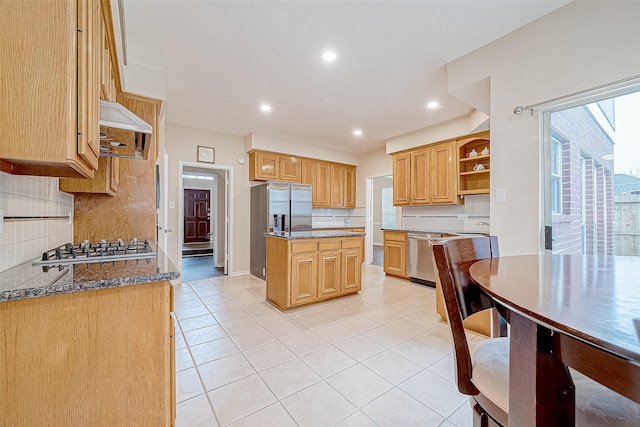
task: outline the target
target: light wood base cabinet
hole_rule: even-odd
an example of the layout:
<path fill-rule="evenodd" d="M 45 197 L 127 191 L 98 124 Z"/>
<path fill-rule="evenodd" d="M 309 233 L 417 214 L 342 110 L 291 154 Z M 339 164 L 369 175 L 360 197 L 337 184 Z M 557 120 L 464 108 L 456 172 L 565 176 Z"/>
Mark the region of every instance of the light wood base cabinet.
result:
<path fill-rule="evenodd" d="M 392 275 L 404 278 L 408 278 L 407 273 L 407 248 L 408 244 L 406 232 L 384 231 L 384 272 L 389 275 Z"/>
<path fill-rule="evenodd" d="M 175 408 L 174 330 L 171 316 L 171 285 L 166 281 L 115 288 L 80 292 L 0 303 L 0 387 L 3 397 L 0 401 L 0 424 L 10 426 L 85 426 L 94 425 L 117 426 L 169 426 L 174 424 Z"/>
<path fill-rule="evenodd" d="M 284 310 L 349 294 L 356 293 L 361 289 L 363 236 L 330 238 L 289 240 L 267 236 L 267 273 L 266 294 L 267 300 L 279 308 Z"/>

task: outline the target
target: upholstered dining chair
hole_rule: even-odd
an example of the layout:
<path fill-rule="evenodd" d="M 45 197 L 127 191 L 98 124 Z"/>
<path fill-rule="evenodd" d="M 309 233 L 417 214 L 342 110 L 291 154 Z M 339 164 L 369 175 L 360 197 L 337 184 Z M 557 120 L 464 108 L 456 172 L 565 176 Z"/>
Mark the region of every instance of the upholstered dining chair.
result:
<path fill-rule="evenodd" d="M 469 272 L 470 266 L 478 260 L 499 256 L 497 236 L 479 236 L 475 237 L 459 237 L 443 240 L 433 244 L 433 253 L 441 284 L 449 326 L 452 334 L 455 371 L 458 390 L 469 397 L 473 410 L 473 427 L 508 426 L 509 400 L 509 337 L 502 337 L 483 340 L 470 348 L 462 321 L 473 314 L 493 307 L 492 301 L 472 282 Z M 579 427 L 588 426 L 640 426 L 640 405 L 614 392 L 574 370 L 569 370 L 575 386 L 575 425 Z"/>

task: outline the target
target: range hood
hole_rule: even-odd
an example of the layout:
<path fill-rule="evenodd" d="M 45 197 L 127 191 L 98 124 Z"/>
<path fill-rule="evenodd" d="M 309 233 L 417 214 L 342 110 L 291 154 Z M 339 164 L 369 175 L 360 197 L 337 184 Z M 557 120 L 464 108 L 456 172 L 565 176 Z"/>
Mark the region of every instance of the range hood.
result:
<path fill-rule="evenodd" d="M 132 112 L 120 104 L 100 99 L 100 156 L 107 157 L 116 157 L 145 160 L 148 158 L 149 150 L 151 143 L 152 127 Z"/>

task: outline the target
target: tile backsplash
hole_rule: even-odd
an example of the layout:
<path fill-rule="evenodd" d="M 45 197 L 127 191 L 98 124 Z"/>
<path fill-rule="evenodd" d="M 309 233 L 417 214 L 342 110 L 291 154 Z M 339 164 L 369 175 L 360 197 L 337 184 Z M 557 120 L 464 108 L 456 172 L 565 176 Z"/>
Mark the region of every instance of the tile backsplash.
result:
<path fill-rule="evenodd" d="M 490 202 L 489 195 L 470 195 L 465 197 L 465 203 L 458 205 L 436 206 L 403 207 L 402 211 L 402 228 L 412 230 L 447 231 L 470 232 L 480 232 L 489 233 L 489 225 L 483 225 L 479 226 L 478 223 L 483 222 L 489 223 L 490 217 Z M 458 219 L 466 217 L 466 219 Z"/>
<path fill-rule="evenodd" d="M 58 178 L 27 176 L 17 176 L 0 172 L 0 209 L 2 213 L 2 223 L 0 227 L 0 272 L 7 270 L 15 266 L 41 256 L 42 252 L 64 243 L 73 241 L 73 195 L 58 191 Z"/>
<path fill-rule="evenodd" d="M 359 208 L 347 209 L 341 208 L 312 208 L 312 227 L 315 228 L 351 227 L 365 227 L 365 208 Z"/>

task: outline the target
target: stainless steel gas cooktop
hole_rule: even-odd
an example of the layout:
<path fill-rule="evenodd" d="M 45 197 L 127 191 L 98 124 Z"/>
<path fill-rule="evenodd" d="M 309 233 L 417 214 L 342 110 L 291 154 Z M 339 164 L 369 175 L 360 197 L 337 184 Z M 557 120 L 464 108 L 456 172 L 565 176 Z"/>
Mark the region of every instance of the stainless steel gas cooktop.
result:
<path fill-rule="evenodd" d="M 31 265 L 54 266 L 68 264 L 98 262 L 111 262 L 134 259 L 144 259 L 153 258 L 157 255 L 152 245 L 148 240 L 140 240 L 135 238 L 129 241 L 124 241 L 120 239 L 113 241 L 102 240 L 96 243 L 92 243 L 87 240 L 81 243 L 68 243 L 44 252 L 41 260 L 34 261 Z"/>

